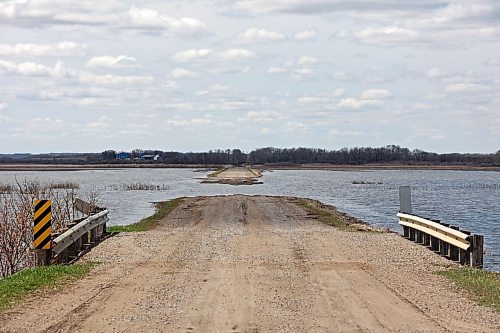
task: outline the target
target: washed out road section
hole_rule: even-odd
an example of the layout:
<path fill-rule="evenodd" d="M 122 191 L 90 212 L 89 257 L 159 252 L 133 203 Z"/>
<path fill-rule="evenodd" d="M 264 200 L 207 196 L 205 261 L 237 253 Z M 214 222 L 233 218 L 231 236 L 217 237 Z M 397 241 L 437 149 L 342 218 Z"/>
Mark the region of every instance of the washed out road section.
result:
<path fill-rule="evenodd" d="M 450 262 L 392 233 L 342 231 L 318 221 L 299 207 L 293 198 L 236 195 L 232 196 L 188 198 L 166 218 L 156 230 L 141 233 L 121 234 L 107 240 L 86 255 L 85 260 L 103 262 L 88 277 L 54 294 L 47 293 L 25 303 L 0 316 L 0 332 L 325 332 L 446 332 L 450 331 L 493 332 L 500 330 L 500 316 L 489 309 L 475 305 L 450 287 L 446 279 L 432 273 Z"/>

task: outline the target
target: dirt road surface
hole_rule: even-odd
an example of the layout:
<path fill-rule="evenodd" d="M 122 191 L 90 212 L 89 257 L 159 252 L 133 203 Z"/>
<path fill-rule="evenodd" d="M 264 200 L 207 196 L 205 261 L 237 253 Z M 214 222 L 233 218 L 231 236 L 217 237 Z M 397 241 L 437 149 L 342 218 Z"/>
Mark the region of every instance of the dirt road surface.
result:
<path fill-rule="evenodd" d="M 187 199 L 166 218 L 156 230 L 142 233 L 121 234 L 107 240 L 92 250 L 84 259 L 103 262 L 89 276 L 51 295 L 45 293 L 18 306 L 0 317 L 0 332 L 292 332 L 500 332 L 500 316 L 491 310 L 475 305 L 451 288 L 446 279 L 433 273 L 449 262 L 395 234 L 387 233 L 341 231 L 317 221 L 296 205 L 293 198 L 232 196 Z"/>
<path fill-rule="evenodd" d="M 208 176 L 210 177 L 203 182 L 206 183 L 217 183 L 233 185 L 250 185 L 258 183 L 257 178 L 261 177 L 261 172 L 260 170 L 247 167 L 230 167 L 219 173 L 217 173 L 213 176 Z"/>

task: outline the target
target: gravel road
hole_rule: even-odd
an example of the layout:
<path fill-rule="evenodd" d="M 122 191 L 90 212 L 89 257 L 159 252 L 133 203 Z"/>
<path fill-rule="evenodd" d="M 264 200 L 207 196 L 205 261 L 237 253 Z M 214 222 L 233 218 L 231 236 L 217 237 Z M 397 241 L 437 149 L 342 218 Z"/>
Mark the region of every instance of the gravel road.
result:
<path fill-rule="evenodd" d="M 392 233 L 358 232 L 341 231 L 318 222 L 297 206 L 293 198 L 236 195 L 228 197 L 188 198 L 166 218 L 156 230 L 142 233 L 121 234 L 105 241 L 85 256 L 84 260 L 103 262 L 88 277 L 49 295 L 40 295 L 0 316 L 0 332 L 299 332 L 500 332 L 500 316 L 489 309 L 475 305 L 454 289 L 445 278 L 432 273 L 451 263 L 437 255 Z"/>

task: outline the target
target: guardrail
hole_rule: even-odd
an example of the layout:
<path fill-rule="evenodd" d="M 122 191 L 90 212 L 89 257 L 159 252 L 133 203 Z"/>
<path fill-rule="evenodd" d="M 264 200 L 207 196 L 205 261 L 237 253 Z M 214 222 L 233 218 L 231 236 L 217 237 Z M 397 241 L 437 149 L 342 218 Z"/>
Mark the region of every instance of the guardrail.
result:
<path fill-rule="evenodd" d="M 79 256 L 84 252 L 90 249 L 95 244 L 99 242 L 106 232 L 106 224 L 109 220 L 108 215 L 108 210 L 105 210 L 90 216 L 71 227 L 66 231 L 58 235 L 53 235 L 54 239 L 52 241 L 53 246 L 51 251 L 55 254 L 54 259 L 58 262 L 67 262 Z"/>
<path fill-rule="evenodd" d="M 399 219 L 399 224 L 403 226 L 403 236 L 410 240 L 427 247 L 433 251 L 451 260 L 458 262 L 463 265 L 479 268 L 483 268 L 483 250 L 484 236 L 473 234 L 469 231 L 460 229 L 459 227 L 455 226 L 435 220 L 421 217 L 411 213 L 411 194 L 409 186 L 400 186 L 400 212 L 396 215 Z"/>
<path fill-rule="evenodd" d="M 106 224 L 109 220 L 108 215 L 108 210 L 104 209 L 99 209 L 100 211 L 94 212 L 94 214 L 75 221 L 67 227 L 70 228 L 60 233 L 52 233 L 51 238 L 52 247 L 47 250 L 37 250 L 37 258 L 38 265 L 48 265 L 52 263 L 66 263 L 71 262 L 85 253 L 102 240 L 106 234 Z"/>

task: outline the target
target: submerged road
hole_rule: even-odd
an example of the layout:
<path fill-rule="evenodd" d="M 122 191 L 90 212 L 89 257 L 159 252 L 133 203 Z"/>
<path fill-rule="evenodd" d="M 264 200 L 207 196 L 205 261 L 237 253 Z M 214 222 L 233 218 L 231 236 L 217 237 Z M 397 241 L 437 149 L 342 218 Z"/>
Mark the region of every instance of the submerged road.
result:
<path fill-rule="evenodd" d="M 449 288 L 444 279 L 431 272 L 441 265 L 447 264 L 445 260 L 395 234 L 368 232 L 346 232 L 321 223 L 305 212 L 290 198 L 231 196 L 232 197 L 188 198 L 166 218 L 156 230 L 132 234 L 121 234 L 109 239 L 91 251 L 84 259 L 104 262 L 86 278 L 54 294 L 42 296 L 17 307 L 1 318 L 0 332 L 315 332 L 446 332 L 450 331 L 495 332 L 500 328 L 499 315 L 473 304 Z"/>

